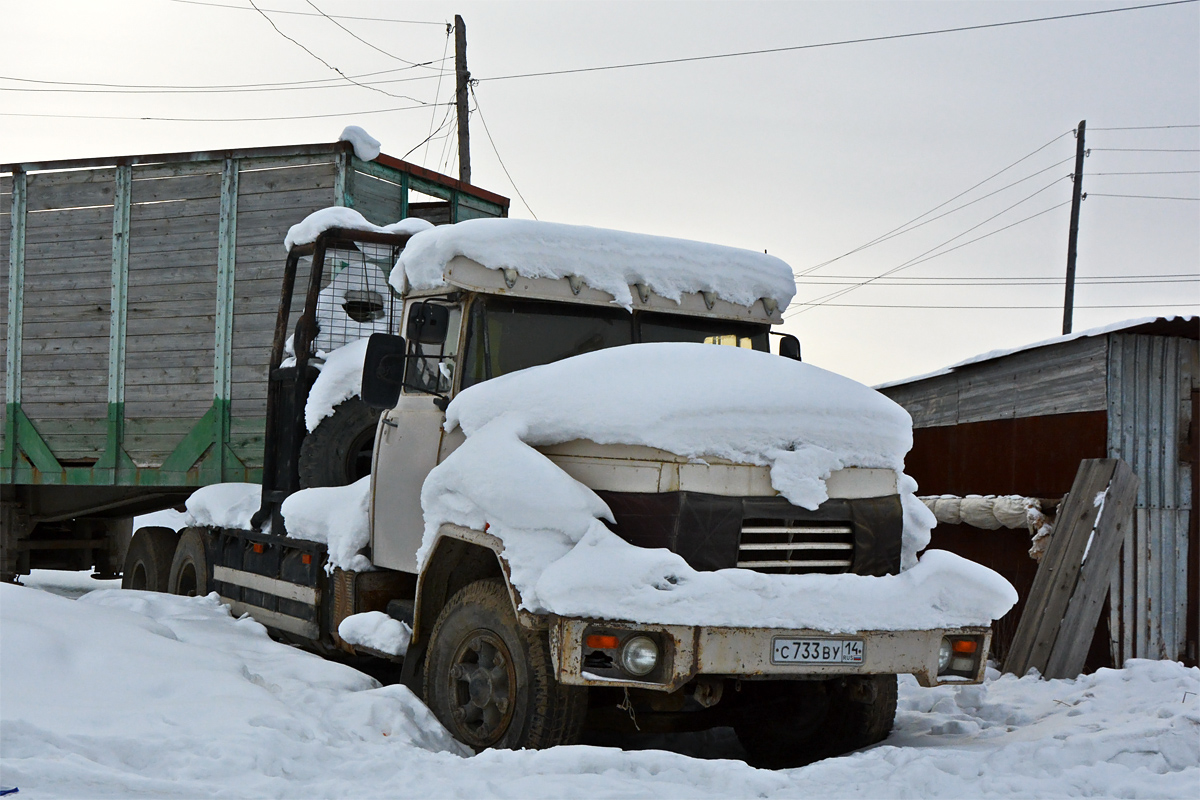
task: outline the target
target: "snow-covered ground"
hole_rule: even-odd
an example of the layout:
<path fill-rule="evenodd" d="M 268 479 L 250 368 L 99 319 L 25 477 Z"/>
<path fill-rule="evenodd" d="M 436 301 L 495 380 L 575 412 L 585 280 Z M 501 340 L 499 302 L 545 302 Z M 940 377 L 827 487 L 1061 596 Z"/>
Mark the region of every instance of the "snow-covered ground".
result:
<path fill-rule="evenodd" d="M 734 759 L 739 750 L 731 736 L 705 738 L 706 760 L 656 749 L 633 751 L 587 746 L 467 756 L 405 687 L 380 685 L 350 668 L 271 641 L 257 622 L 233 619 L 215 600 L 102 589 L 75 600 L 31 587 L 0 585 L 0 786 L 19 786 L 22 797 L 575 797 L 1196 797 L 1200 786 L 1200 671 L 1169 662 L 1137 661 L 1073 681 L 991 675 L 983 686 L 922 689 L 910 679 L 902 682 L 896 730 L 885 743 L 865 751 L 786 772 L 757 771 Z M 70 573 L 40 573 L 27 582 L 71 596 L 98 582 Z M 680 737 L 667 745 L 695 747 L 695 738 Z"/>

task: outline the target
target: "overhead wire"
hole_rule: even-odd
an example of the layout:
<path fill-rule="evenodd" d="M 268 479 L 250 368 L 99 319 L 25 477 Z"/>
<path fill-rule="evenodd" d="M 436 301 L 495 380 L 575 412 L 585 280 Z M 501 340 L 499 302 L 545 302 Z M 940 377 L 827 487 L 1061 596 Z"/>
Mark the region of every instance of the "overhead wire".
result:
<path fill-rule="evenodd" d="M 429 25 L 443 25 L 441 22 L 418 20 L 342 15 L 331 15 L 339 19 L 406 24 Z M 176 3 L 244 11 L 255 10 L 244 6 L 224 4 L 211 2 L 204 2 L 200 0 L 168 0 Z M 266 9 L 271 13 L 300 16 L 319 16 L 308 12 L 290 10 Z"/>
<path fill-rule="evenodd" d="M 486 135 L 490 143 L 500 165 L 513 188 L 527 210 L 536 221 L 538 218 L 536 214 L 532 209 L 515 183 L 502 159 L 482 113 L 473 85 L 469 83 L 468 85 L 472 98 L 475 102 L 475 108 L 478 114 Z"/>
<path fill-rule="evenodd" d="M 966 230 L 909 260 L 878 275 L 860 282 L 850 287 L 820 296 L 816 300 L 798 304 L 802 307 L 794 310 L 787 317 L 803 312 L 849 293 L 902 270 L 947 254 L 1041 216 L 1065 205 L 1069 204 L 1069 200 L 1050 207 L 1017 221 L 943 251 L 940 250 L 945 246 L 1024 203 L 1064 179 L 1059 178 L 1030 195 Z"/>
<path fill-rule="evenodd" d="M 686 57 L 663 59 L 588 67 L 513 74 L 480 78 L 481 82 L 593 72 L 751 56 L 904 39 L 998 28 L 1145 10 L 1163 7 L 1196 3 L 1200 0 L 1170 0 L 1164 2 L 1091 11 L 939 29 L 817 43 Z"/>
<path fill-rule="evenodd" d="M 852 308 L 949 310 L 1062 310 L 1062 305 L 939 305 L 827 303 L 825 307 Z M 1074 309 L 1121 309 L 1144 308 L 1167 308 L 1181 306 L 1196 306 L 1200 303 L 1188 301 L 1182 302 L 1175 301 L 1166 303 L 1136 304 L 1073 305 Z"/>
<path fill-rule="evenodd" d="M 374 91 L 396 99 L 405 99 L 419 103 L 424 102 L 410 96 L 404 95 L 397 95 L 372 85 L 361 83 L 348 76 L 339 68 L 331 64 L 300 42 L 282 31 L 269 16 L 258 7 L 254 0 L 248 0 L 253 7 L 271 26 L 279 35 L 291 42 L 340 76 L 348 82 L 359 87 Z"/>
<path fill-rule="evenodd" d="M 450 38 L 454 27 L 447 22 L 446 27 L 442 64 L 446 60 Z M 436 103 L 440 96 L 440 89 L 445 71 L 440 71 L 438 75 L 438 81 L 435 90 L 434 102 Z M 436 111 L 431 115 L 430 122 L 430 131 L 425 141 L 426 144 L 433 136 L 433 128 L 436 117 Z M 428 145 L 422 155 L 422 166 L 424 166 L 428 155 Z"/>
<path fill-rule="evenodd" d="M 1175 153 L 1193 153 L 1200 152 L 1200 149 L 1194 148 L 1166 149 L 1162 148 L 1087 148 L 1091 151 L 1096 152 L 1131 152 L 1148 153 L 1152 152 Z"/>
<path fill-rule="evenodd" d="M 1085 173 L 1085 177 L 1108 176 L 1152 175 L 1200 174 L 1200 170 L 1172 170 L 1168 171 L 1136 171 L 1114 172 L 1107 172 Z"/>
<path fill-rule="evenodd" d="M 326 78 L 301 81 L 273 82 L 240 84 L 180 85 L 156 84 L 122 84 L 34 79 L 0 75 L 0 80 L 60 87 L 76 86 L 89 87 L 84 89 L 58 88 L 43 89 L 37 88 L 1 87 L 3 91 L 47 92 L 114 93 L 198 93 L 248 91 L 261 91 L 296 88 L 339 88 L 345 86 L 342 78 Z M 415 67 L 408 66 L 352 75 L 355 80 L 407 71 Z M 437 75 L 421 75 L 412 77 L 369 82 L 375 85 L 433 79 Z M 427 64 L 443 63 L 447 60 L 444 55 L 440 61 L 421 62 Z"/>
<path fill-rule="evenodd" d="M 1016 166 L 1033 157 L 1073 131 L 1068 129 L 1032 151 L 940 204 L 895 228 L 851 250 L 801 271 L 795 275 L 801 277 L 823 267 L 873 246 L 899 232 L 938 210 L 975 190 Z"/>
<path fill-rule="evenodd" d="M 96 115 L 76 114 L 53 114 L 10 112 L 0 112 L 0 117 L 27 117 L 61 119 L 79 119 L 133 121 L 195 122 L 254 122 L 320 119 L 351 116 L 358 116 L 424 109 L 431 104 L 419 104 L 421 105 L 347 112 L 259 117 L 213 118 L 145 116 Z"/>
<path fill-rule="evenodd" d="M 1102 193 L 1088 192 L 1086 196 L 1093 197 L 1109 197 L 1118 198 L 1141 199 L 1200 202 L 1200 197 L 1165 196 L 1149 195 L 1122 194 Z"/>
<path fill-rule="evenodd" d="M 1091 131 L 1119 131 L 1142 130 L 1189 129 L 1200 128 L 1200 124 L 1186 124 L 1182 125 L 1168 125 L 1146 126 L 1108 127 L 1095 127 L 1088 129 Z"/>
<path fill-rule="evenodd" d="M 306 0 L 307 4 L 316 11 L 323 17 L 356 40 L 379 53 L 383 55 L 406 64 L 412 67 L 423 67 L 428 65 L 418 62 L 413 62 L 395 55 L 383 49 L 364 39 L 339 22 L 333 17 L 323 11 L 310 0 Z"/>

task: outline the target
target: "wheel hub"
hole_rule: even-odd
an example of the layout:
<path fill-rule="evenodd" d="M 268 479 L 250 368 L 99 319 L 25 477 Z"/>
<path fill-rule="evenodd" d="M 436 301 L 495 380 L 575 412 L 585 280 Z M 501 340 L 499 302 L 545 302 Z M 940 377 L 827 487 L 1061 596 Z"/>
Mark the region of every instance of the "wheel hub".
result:
<path fill-rule="evenodd" d="M 453 704 L 453 725 L 459 738 L 476 747 L 489 747 L 503 737 L 512 719 L 512 694 L 515 690 L 516 678 L 509 650 L 501 638 L 492 631 L 478 630 L 466 637 L 457 649 L 448 676 Z"/>

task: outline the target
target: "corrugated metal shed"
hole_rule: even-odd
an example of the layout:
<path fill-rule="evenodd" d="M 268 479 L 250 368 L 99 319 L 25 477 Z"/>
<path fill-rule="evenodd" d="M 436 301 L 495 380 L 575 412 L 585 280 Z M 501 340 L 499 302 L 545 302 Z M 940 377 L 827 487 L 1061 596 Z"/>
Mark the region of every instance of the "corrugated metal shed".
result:
<path fill-rule="evenodd" d="M 1145 320 L 1084 332 L 1011 351 L 990 354 L 933 374 L 879 387 L 914 416 L 914 447 L 907 464 L 925 494 L 1014 493 L 1043 496 L 1064 492 L 1069 485 L 1068 470 L 1039 470 L 1040 460 L 1069 463 L 1098 455 L 1096 436 L 1079 436 L 1079 430 L 1106 429 L 1105 455 L 1126 460 L 1141 479 L 1134 530 L 1128 535 L 1110 593 L 1109 638 L 1113 664 L 1131 657 L 1180 659 L 1195 664 L 1197 656 L 1197 575 L 1200 571 L 1196 511 L 1196 420 L 1200 385 L 1200 321 L 1193 317 Z M 1014 561 L 1022 544 L 1014 540 L 994 566 L 1017 577 Z M 963 541 L 960 531 L 941 544 Z M 1014 469 L 997 469 L 997 457 Z"/>

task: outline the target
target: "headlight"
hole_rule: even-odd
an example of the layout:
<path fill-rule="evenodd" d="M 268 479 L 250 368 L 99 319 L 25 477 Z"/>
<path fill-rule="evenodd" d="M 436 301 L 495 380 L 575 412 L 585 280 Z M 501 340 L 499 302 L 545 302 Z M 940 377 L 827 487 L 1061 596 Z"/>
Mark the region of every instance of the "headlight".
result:
<path fill-rule="evenodd" d="M 629 638 L 624 644 L 621 649 L 619 658 L 621 667 L 629 674 L 640 677 L 648 674 L 657 666 L 659 657 L 658 648 L 654 641 L 648 637 L 639 635 Z"/>
<path fill-rule="evenodd" d="M 940 674 L 946 671 L 949 665 L 952 655 L 952 646 L 949 638 L 942 638 L 939 648 L 938 655 L 938 673 Z"/>

